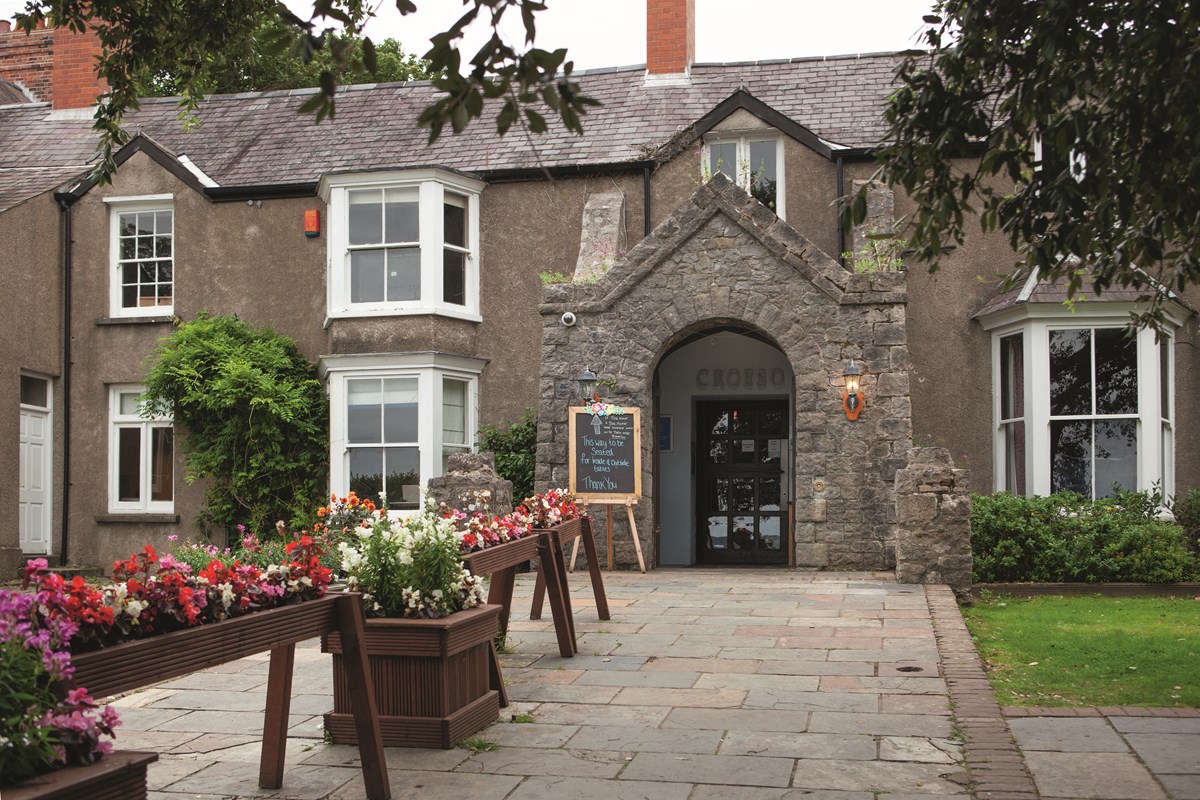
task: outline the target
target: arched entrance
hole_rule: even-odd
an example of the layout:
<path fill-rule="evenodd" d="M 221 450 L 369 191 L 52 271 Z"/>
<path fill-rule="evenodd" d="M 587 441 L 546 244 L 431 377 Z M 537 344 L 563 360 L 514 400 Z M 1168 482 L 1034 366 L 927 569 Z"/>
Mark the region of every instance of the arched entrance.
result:
<path fill-rule="evenodd" d="M 725 564 L 788 565 L 793 543 L 789 515 L 793 466 L 794 379 L 787 356 L 765 334 L 745 324 L 716 322 L 684 336 L 663 355 L 654 374 L 654 401 L 657 432 L 655 475 L 660 565 Z"/>

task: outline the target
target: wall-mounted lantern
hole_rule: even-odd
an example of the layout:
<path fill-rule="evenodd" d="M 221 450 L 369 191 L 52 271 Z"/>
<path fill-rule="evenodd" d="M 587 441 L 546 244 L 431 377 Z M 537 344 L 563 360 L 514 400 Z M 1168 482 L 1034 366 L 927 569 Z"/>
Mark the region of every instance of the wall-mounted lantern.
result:
<path fill-rule="evenodd" d="M 848 420 L 853 421 L 857 419 L 864 405 L 864 399 L 862 394 L 860 381 L 861 375 L 861 368 L 851 359 L 843 373 L 844 383 L 844 392 L 842 396 L 843 410 Z"/>
<path fill-rule="evenodd" d="M 585 367 L 585 370 L 581 373 L 577 379 L 580 387 L 581 405 L 586 406 L 593 401 L 596 387 L 598 380 L 598 376 L 590 370 L 590 367 Z"/>

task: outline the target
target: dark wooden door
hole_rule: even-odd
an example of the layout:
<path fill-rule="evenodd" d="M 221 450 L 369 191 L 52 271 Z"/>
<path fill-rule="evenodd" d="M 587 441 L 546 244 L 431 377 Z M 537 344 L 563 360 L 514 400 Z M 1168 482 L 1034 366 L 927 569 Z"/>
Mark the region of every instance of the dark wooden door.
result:
<path fill-rule="evenodd" d="M 783 461 L 788 452 L 788 403 L 786 399 L 744 401 L 738 400 L 704 401 L 697 403 L 697 553 L 699 563 L 720 564 L 786 564 L 788 543 Z"/>

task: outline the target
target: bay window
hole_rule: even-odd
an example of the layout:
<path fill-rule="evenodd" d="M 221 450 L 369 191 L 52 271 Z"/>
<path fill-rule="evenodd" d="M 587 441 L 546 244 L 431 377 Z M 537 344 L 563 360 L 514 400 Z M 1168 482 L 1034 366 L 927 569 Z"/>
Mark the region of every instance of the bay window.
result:
<path fill-rule="evenodd" d="M 478 197 L 484 183 L 444 170 L 432 169 L 403 172 L 367 173 L 326 176 L 320 190 L 329 207 L 330 229 L 328 276 L 330 318 L 416 314 L 440 314 L 479 321 L 479 220 Z"/>
<path fill-rule="evenodd" d="M 1133 330 L 1127 324 L 1129 304 L 1096 304 L 1089 308 L 1090 314 L 1071 314 L 1059 305 L 1010 310 L 983 322 L 993 335 L 994 412 L 995 425 L 994 462 L 995 490 L 1024 495 L 1046 495 L 1066 489 L 1095 499 L 1120 490 L 1147 490 L 1157 483 L 1165 495 L 1173 492 L 1173 356 L 1170 335 L 1159 341 L 1152 330 Z"/>
<path fill-rule="evenodd" d="M 418 508 L 422 490 L 429 479 L 443 474 L 450 454 L 471 451 L 476 432 L 478 378 L 484 362 L 478 359 L 434 353 L 325 356 L 320 367 L 329 385 L 331 415 L 331 491 L 344 495 L 353 490 L 359 498 L 379 503 L 385 498 L 389 509 L 402 511 Z"/>

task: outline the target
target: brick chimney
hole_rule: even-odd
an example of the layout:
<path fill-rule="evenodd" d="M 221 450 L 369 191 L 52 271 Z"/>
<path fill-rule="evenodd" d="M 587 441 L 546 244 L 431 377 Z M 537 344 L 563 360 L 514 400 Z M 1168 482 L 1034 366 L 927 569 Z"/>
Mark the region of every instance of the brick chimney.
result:
<path fill-rule="evenodd" d="M 690 67 L 695 59 L 695 0 L 647 0 L 647 84 L 669 85 L 688 84 Z"/>
<path fill-rule="evenodd" d="M 82 108 L 87 108 L 95 104 L 98 96 L 108 91 L 108 86 L 97 74 L 97 58 L 101 53 L 101 45 L 98 37 L 91 28 L 83 33 L 76 33 L 65 27 L 56 27 L 53 32 L 52 106 L 56 110 Z"/>
<path fill-rule="evenodd" d="M 56 28 L 39 27 L 27 34 L 21 30 L 13 30 L 10 21 L 0 21 L 0 77 L 22 87 L 39 101 L 50 102 L 55 110 L 88 108 L 96 103 L 97 96 L 107 91 L 107 85 L 96 75 L 96 57 L 101 51 L 98 38 L 93 31 L 77 34 L 64 27 Z"/>

